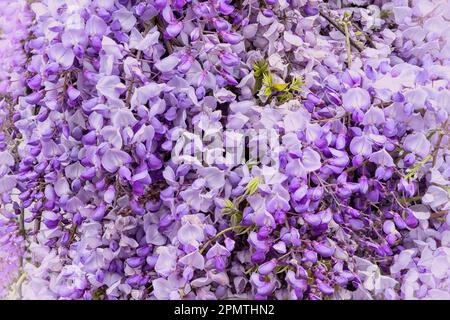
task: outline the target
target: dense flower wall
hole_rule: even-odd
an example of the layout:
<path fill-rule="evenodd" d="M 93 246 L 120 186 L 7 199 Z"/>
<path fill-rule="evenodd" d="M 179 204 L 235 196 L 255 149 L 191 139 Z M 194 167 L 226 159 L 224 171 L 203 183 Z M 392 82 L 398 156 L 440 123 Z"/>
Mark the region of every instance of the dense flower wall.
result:
<path fill-rule="evenodd" d="M 450 2 L 446 0 L 339 0 L 333 1 L 269 0 L 0 0 L 0 298 L 10 299 L 450 299 L 450 120 Z"/>

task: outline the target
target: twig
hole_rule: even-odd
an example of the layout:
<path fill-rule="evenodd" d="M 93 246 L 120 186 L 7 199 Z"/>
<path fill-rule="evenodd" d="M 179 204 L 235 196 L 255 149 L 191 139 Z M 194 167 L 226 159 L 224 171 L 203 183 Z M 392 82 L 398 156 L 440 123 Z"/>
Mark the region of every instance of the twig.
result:
<path fill-rule="evenodd" d="M 335 194 L 331 189 L 331 192 L 325 184 L 325 180 L 324 182 L 319 175 L 317 173 L 313 172 L 317 179 L 320 185 L 323 187 L 324 191 L 328 192 L 332 197 L 335 202 L 339 208 L 340 210 L 341 208 L 341 206 L 338 200 L 335 195 Z"/>
<path fill-rule="evenodd" d="M 158 28 L 162 34 L 161 37 L 162 35 L 163 42 L 166 49 L 169 54 L 169 55 L 173 53 L 173 47 L 171 43 L 166 39 L 164 39 L 164 35 L 162 30 L 164 29 L 164 25 L 160 18 L 158 16 L 156 19 L 156 23 L 158 27 Z"/>
<path fill-rule="evenodd" d="M 416 197 L 404 198 L 400 199 L 403 201 L 405 205 L 412 202 L 420 201 L 422 198 L 422 196 L 414 196 Z"/>
<path fill-rule="evenodd" d="M 431 214 L 431 218 L 439 218 L 449 213 L 448 212 L 447 210 L 442 210 Z"/>
<path fill-rule="evenodd" d="M 133 92 L 134 79 L 130 79 L 129 82 L 126 95 L 126 105 L 130 105 Z M 149 25 L 146 25 L 142 35 L 144 39 L 150 30 L 151 30 L 152 24 L 147 24 Z M 136 59 L 139 60 L 141 60 L 143 52 L 141 51 L 143 50 L 138 50 L 136 55 Z"/>
<path fill-rule="evenodd" d="M 143 38 L 145 38 L 150 30 L 151 30 L 152 25 L 151 24 L 147 24 L 143 32 Z M 136 59 L 139 60 L 140 60 L 142 56 L 142 50 L 140 50 L 137 52 Z"/>
<path fill-rule="evenodd" d="M 343 34 L 345 35 L 345 30 L 329 17 L 326 13 L 321 10 L 320 9 L 319 14 L 324 18 L 332 25 Z M 349 41 L 352 46 L 360 52 L 362 52 L 364 49 L 360 44 L 353 40 L 354 39 L 349 38 Z"/>
<path fill-rule="evenodd" d="M 350 173 L 364 166 L 370 161 L 367 160 L 365 160 L 358 166 L 351 167 L 345 170 L 346 173 Z"/>
<path fill-rule="evenodd" d="M 20 294 L 21 295 L 21 287 L 23 283 L 26 279 L 27 274 L 24 271 L 19 278 L 17 282 L 14 286 L 11 295 L 11 296 L 14 300 L 16 297 L 16 295 Z M 20 289 L 20 293 L 19 292 Z"/>
<path fill-rule="evenodd" d="M 346 40 L 347 61 L 347 63 L 348 68 L 350 68 L 351 64 L 351 47 L 349 31 L 348 27 L 348 23 L 346 22 L 344 22 L 344 29 Z"/>
<path fill-rule="evenodd" d="M 448 120 L 446 120 L 443 125 L 443 130 L 444 131 L 440 132 L 433 155 L 432 167 L 434 167 L 436 163 L 437 159 L 437 157 L 444 134 L 447 124 Z"/>
<path fill-rule="evenodd" d="M 19 217 L 19 225 L 20 231 L 19 229 L 19 234 L 25 237 L 26 236 L 25 223 L 24 213 L 24 209 L 22 207 Z"/>
<path fill-rule="evenodd" d="M 34 224 L 34 230 L 33 234 L 36 235 L 37 235 L 40 230 L 41 224 L 42 214 L 39 214 L 36 218 Z"/>
<path fill-rule="evenodd" d="M 74 240 L 77 232 L 77 226 L 78 225 L 74 224 L 71 229 L 70 231 L 70 235 L 68 243 L 69 246 Z"/>
<path fill-rule="evenodd" d="M 362 34 L 363 34 L 365 38 L 368 43 L 372 48 L 376 48 L 375 44 L 369 35 L 362 30 L 357 24 L 353 24 L 352 22 L 352 26 L 358 31 Z"/>
<path fill-rule="evenodd" d="M 201 255 L 208 246 L 210 244 L 216 239 L 225 233 L 232 230 L 239 228 L 245 228 L 245 226 L 237 225 L 235 226 L 234 226 L 227 228 L 223 230 L 218 233 L 208 241 L 205 244 L 199 251 L 199 252 Z"/>

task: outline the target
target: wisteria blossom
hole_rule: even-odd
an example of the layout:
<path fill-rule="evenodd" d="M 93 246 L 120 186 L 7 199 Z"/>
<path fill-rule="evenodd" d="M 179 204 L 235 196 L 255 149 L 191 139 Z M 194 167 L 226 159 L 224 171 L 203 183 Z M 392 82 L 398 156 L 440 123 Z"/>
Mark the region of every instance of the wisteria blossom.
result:
<path fill-rule="evenodd" d="M 291 0 L 0 0 L 0 299 L 168 300 L 196 300 L 249 299 L 261 300 L 378 299 L 450 299 L 450 2 L 446 0 L 341 1 Z"/>

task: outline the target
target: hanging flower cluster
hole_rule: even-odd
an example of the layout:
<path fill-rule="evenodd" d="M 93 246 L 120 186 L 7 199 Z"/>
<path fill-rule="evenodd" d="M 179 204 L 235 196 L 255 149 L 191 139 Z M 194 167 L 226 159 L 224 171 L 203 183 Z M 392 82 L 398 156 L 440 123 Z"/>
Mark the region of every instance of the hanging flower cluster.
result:
<path fill-rule="evenodd" d="M 353 1 L 271 0 L 80 0 L 0 1 L 0 214 L 0 297 L 36 299 L 450 299 L 450 122 L 450 3 L 438 0 Z"/>
<path fill-rule="evenodd" d="M 14 107 L 18 97 L 25 94 L 27 77 L 26 70 L 27 58 L 24 45 L 30 32 L 29 28 L 32 22 L 32 15 L 25 0 L 15 1 L 0 0 L 0 7 L 0 144 L 0 281 L 0 299 L 7 298 L 15 299 L 21 296 L 18 290 L 18 283 L 24 280 L 22 269 L 26 243 L 24 238 L 25 232 L 23 219 L 20 221 L 20 200 L 14 195 L 12 191 L 16 184 L 16 161 L 18 132 L 14 125 L 15 115 Z"/>

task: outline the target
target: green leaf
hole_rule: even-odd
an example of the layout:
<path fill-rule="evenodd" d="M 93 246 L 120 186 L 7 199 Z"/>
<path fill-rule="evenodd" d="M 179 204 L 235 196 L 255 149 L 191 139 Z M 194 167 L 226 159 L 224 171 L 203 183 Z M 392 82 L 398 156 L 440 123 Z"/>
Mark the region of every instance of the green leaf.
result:
<path fill-rule="evenodd" d="M 240 222 L 237 216 L 238 215 L 234 215 L 232 216 L 231 217 L 231 226 L 234 226 L 239 225 L 239 221 Z"/>
<path fill-rule="evenodd" d="M 255 177 L 247 184 L 246 189 L 246 193 L 247 195 L 251 195 L 255 193 L 259 185 L 262 181 L 262 178 L 260 177 Z"/>
<path fill-rule="evenodd" d="M 264 90 L 264 95 L 267 96 L 271 95 L 271 89 L 272 88 L 268 87 Z"/>
<path fill-rule="evenodd" d="M 275 83 L 274 85 L 273 83 L 273 88 L 279 91 L 284 91 L 289 85 L 290 84 L 282 83 Z"/>
<path fill-rule="evenodd" d="M 225 215 L 230 215 L 234 214 L 235 211 L 233 209 L 227 208 L 223 208 L 222 210 L 222 214 Z"/>
<path fill-rule="evenodd" d="M 257 266 L 253 266 L 248 269 L 244 271 L 245 274 L 249 274 L 257 270 L 258 267 Z"/>
<path fill-rule="evenodd" d="M 237 235 L 241 235 L 249 233 L 252 228 L 252 226 L 250 226 L 237 233 L 235 234 Z"/>
<path fill-rule="evenodd" d="M 276 274 L 282 273 L 289 269 L 289 265 L 287 265 L 283 267 L 275 273 L 278 273 Z"/>
<path fill-rule="evenodd" d="M 231 202 L 228 198 L 224 200 L 225 204 L 225 207 L 228 208 L 233 208 L 234 206 L 233 202 L 232 201 Z"/>
<path fill-rule="evenodd" d="M 253 90 L 253 94 L 256 94 L 262 87 L 262 79 L 259 77 L 258 76 L 255 80 L 255 84 Z"/>
<path fill-rule="evenodd" d="M 300 87 L 305 85 L 305 81 L 303 77 L 296 77 L 292 80 L 291 85 L 291 87 L 294 86 Z"/>
<path fill-rule="evenodd" d="M 253 166 L 254 166 L 258 164 L 258 161 L 254 159 L 249 159 L 251 160 L 248 160 L 246 164 L 249 170 L 251 170 Z"/>
<path fill-rule="evenodd" d="M 292 99 L 293 99 L 293 94 L 289 92 L 286 92 L 281 95 L 277 96 L 278 102 L 283 103 L 284 103 Z"/>
<path fill-rule="evenodd" d="M 305 91 L 301 88 L 297 86 L 290 86 L 290 89 L 294 91 L 298 91 L 302 92 Z"/>
<path fill-rule="evenodd" d="M 409 168 L 406 172 L 407 173 L 404 177 L 404 179 L 409 179 L 413 178 L 416 174 L 428 161 L 432 159 L 433 156 L 430 153 L 429 155 L 425 157 L 421 160 L 417 162 L 416 163 L 413 167 Z"/>
<path fill-rule="evenodd" d="M 390 17 L 392 14 L 392 12 L 388 10 L 381 10 L 380 14 L 380 18 L 382 19 L 386 19 Z"/>
<path fill-rule="evenodd" d="M 266 61 L 265 60 L 261 60 L 256 62 L 255 62 L 254 66 L 253 64 L 254 76 L 257 78 L 261 78 L 267 71 L 268 65 Z"/>

